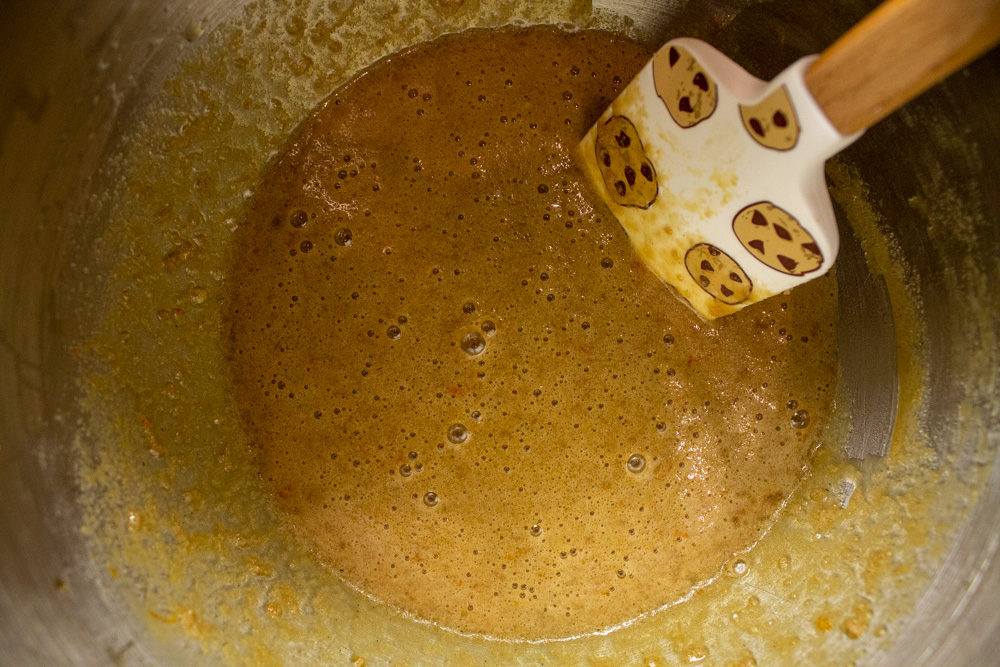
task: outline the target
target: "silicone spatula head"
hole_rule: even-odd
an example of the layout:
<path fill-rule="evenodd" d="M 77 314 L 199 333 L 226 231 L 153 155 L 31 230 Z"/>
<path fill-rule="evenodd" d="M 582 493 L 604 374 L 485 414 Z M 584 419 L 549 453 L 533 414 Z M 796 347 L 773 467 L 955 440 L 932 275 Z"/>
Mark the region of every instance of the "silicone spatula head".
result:
<path fill-rule="evenodd" d="M 667 42 L 590 129 L 580 144 L 583 167 L 647 264 L 706 320 L 724 316 L 822 275 L 832 267 L 840 245 L 837 225 L 825 181 L 824 162 L 858 138 L 866 127 L 996 43 L 1000 36 L 999 0 L 967 0 L 943 4 L 926 0 L 890 0 L 821 56 L 804 57 L 769 82 L 758 79 L 705 42 L 685 37 Z M 984 25 L 973 41 L 945 45 L 937 55 L 929 55 L 919 32 L 936 30 L 943 16 L 954 10 L 956 21 L 973 22 L 967 13 L 970 4 L 989 6 Z M 867 64 L 889 61 L 904 73 L 885 84 L 874 74 L 860 81 L 850 56 L 862 57 Z M 865 109 L 816 101 L 837 98 L 838 93 L 856 95 Z M 882 33 L 893 35 L 893 27 L 906 37 L 888 45 Z"/>

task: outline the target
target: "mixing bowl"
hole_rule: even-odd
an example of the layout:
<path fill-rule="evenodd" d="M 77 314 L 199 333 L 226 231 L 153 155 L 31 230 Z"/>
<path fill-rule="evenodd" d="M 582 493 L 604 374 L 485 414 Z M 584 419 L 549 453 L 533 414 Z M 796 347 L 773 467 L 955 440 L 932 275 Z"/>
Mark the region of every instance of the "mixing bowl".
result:
<path fill-rule="evenodd" d="M 802 55 L 820 51 L 876 4 L 860 0 L 813 3 L 750 0 L 557 2 L 541 10 L 530 3 L 471 1 L 289 3 L 77 1 L 13 2 L 0 7 L 0 431 L 0 660 L 5 664 L 168 664 L 191 661 L 294 662 L 300 646 L 313 646 L 333 664 L 398 662 L 657 664 L 738 659 L 858 660 L 868 664 L 985 664 L 1000 652 L 1000 502 L 998 348 L 1000 298 L 991 288 L 1000 268 L 1000 53 L 991 53 L 872 129 L 827 169 L 844 241 L 836 272 L 840 297 L 841 428 L 820 450 L 812 473 L 748 563 L 722 577 L 719 610 L 732 610 L 726 631 L 709 611 L 682 618 L 665 612 L 606 636 L 546 644 L 507 645 L 420 626 L 420 638 L 395 641 L 415 622 L 399 616 L 378 624 L 367 600 L 345 593 L 322 641 L 308 622 L 276 645 L 264 636 L 256 654 L 239 643 L 259 630 L 237 612 L 152 610 L 174 573 L 155 582 L 146 575 L 208 549 L 164 543 L 164 552 L 120 538 L 144 522 L 173 521 L 179 536 L 200 532 L 181 515 L 133 513 L 129 493 L 145 484 L 164 497 L 182 493 L 151 473 L 149 481 L 122 478 L 113 453 L 137 441 L 155 451 L 157 436 L 139 418 L 145 395 L 128 373 L 160 368 L 165 333 L 120 327 L 122 300 L 145 298 L 120 287 L 121 280 L 145 252 L 212 246 L 220 259 L 245 191 L 302 116 L 358 69 L 399 48 L 469 26 L 542 21 L 618 28 L 657 45 L 680 34 L 704 39 L 766 79 Z M 219 319 L 197 321 L 204 350 L 185 350 L 192 369 L 223 367 Z M 171 211 L 148 208 L 160 187 L 179 197 Z M 138 340 L 132 360 L 108 351 L 108 340 Z M 753 625 L 741 625 L 747 599 L 763 607 Z M 213 552 L 220 562 L 245 545 L 226 545 Z M 220 397 L 211 408 L 224 423 L 228 404 Z M 207 430 L 187 434 L 201 443 L 221 436 Z M 142 557 L 145 564 L 125 572 L 120 563 Z M 803 625 L 790 629 L 782 619 L 798 617 Z"/>

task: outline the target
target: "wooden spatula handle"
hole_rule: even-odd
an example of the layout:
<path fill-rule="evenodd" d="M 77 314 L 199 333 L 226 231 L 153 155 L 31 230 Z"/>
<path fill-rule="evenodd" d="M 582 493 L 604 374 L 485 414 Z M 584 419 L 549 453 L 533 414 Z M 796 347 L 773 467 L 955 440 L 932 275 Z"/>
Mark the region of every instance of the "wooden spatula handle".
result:
<path fill-rule="evenodd" d="M 1000 0 L 887 0 L 825 51 L 806 73 L 806 82 L 815 99 L 837 129 L 845 135 L 867 128 L 947 76 L 975 59 L 1000 41 Z"/>

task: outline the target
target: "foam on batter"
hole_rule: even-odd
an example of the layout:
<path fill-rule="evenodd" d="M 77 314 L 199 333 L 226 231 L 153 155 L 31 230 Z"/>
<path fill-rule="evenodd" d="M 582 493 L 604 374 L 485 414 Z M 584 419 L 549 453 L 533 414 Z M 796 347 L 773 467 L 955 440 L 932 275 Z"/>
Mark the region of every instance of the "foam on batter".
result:
<path fill-rule="evenodd" d="M 651 55 L 647 48 L 611 32 L 513 28 L 451 35 L 383 60 L 350 81 L 305 121 L 256 189 L 238 237 L 231 303 L 231 353 L 241 411 L 263 479 L 297 534 L 344 580 L 375 598 L 453 630 L 502 638 L 538 640 L 605 630 L 683 598 L 758 540 L 802 477 L 832 405 L 836 378 L 836 301 L 832 279 L 824 278 L 711 325 L 701 322 L 641 264 L 618 224 L 572 163 L 572 150 L 584 131 Z"/>

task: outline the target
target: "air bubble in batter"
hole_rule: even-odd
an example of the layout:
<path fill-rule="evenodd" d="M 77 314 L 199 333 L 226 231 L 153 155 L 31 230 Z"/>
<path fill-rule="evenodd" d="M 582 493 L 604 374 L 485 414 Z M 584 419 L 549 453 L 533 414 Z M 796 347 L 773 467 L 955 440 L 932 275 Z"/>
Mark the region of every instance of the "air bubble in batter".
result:
<path fill-rule="evenodd" d="M 459 444 L 466 441 L 468 437 L 468 431 L 464 425 L 460 424 L 455 424 L 448 428 L 448 437 L 449 441 L 455 444 Z"/>
<path fill-rule="evenodd" d="M 352 245 L 353 236 L 351 230 L 347 228 L 342 228 L 335 231 L 334 240 L 338 246 L 346 247 Z"/>
<path fill-rule="evenodd" d="M 475 331 L 466 334 L 461 341 L 461 347 L 468 355 L 477 355 L 483 352 L 485 345 L 485 340 L 481 333 Z"/>
<path fill-rule="evenodd" d="M 641 472 L 645 467 L 646 463 L 644 457 L 638 454 L 633 454 L 628 460 L 626 466 L 629 471 L 635 473 Z"/>

